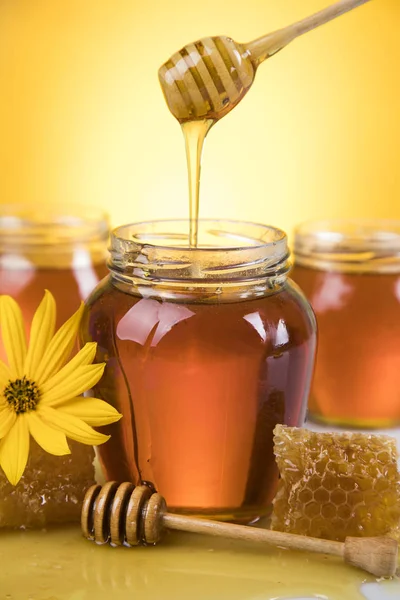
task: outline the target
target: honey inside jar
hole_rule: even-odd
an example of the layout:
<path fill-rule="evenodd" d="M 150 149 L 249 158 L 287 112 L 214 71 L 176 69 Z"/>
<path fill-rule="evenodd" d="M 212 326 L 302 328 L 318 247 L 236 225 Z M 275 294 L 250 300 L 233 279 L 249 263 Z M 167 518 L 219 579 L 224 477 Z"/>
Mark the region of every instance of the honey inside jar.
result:
<path fill-rule="evenodd" d="M 396 425 L 400 420 L 400 221 L 344 221 L 318 222 L 301 225 L 296 232 L 294 245 L 295 261 L 292 277 L 308 297 L 316 315 L 318 327 L 318 347 L 315 373 L 309 403 L 311 417 L 325 422 L 356 427 L 382 427 Z"/>
<path fill-rule="evenodd" d="M 61 326 L 77 309 L 81 301 L 85 299 L 107 273 L 106 261 L 109 226 L 107 216 L 99 210 L 72 206 L 55 207 L 43 206 L 32 208 L 26 205 L 1 206 L 0 213 L 0 294 L 11 295 L 21 307 L 27 330 L 46 288 L 55 296 L 57 307 L 56 327 Z M 2 343 L 0 339 L 0 359 L 7 362 Z"/>

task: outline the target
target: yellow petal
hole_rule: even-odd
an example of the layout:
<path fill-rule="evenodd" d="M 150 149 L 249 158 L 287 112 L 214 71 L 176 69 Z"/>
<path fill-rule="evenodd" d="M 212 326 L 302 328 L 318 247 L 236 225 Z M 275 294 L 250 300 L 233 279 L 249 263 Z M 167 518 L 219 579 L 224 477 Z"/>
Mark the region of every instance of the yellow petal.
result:
<path fill-rule="evenodd" d="M 9 296 L 4 295 L 0 297 L 0 321 L 2 338 L 8 360 L 10 371 L 10 375 L 12 379 L 23 377 L 23 371 L 26 354 L 26 339 L 23 318 L 21 310 L 15 300 Z"/>
<path fill-rule="evenodd" d="M 94 426 L 102 426 L 110 424 L 120 420 L 122 416 L 116 409 L 106 402 L 97 398 L 85 397 L 77 397 L 59 406 L 56 410 L 79 418 L 89 425 Z"/>
<path fill-rule="evenodd" d="M 96 342 L 92 342 L 86 344 L 78 353 L 75 357 L 72 358 L 61 370 L 48 380 L 41 386 L 41 390 L 42 396 L 48 393 L 55 387 L 63 384 L 71 375 L 75 377 L 77 368 L 89 365 L 93 362 L 96 352 L 97 344 Z"/>
<path fill-rule="evenodd" d="M 82 302 L 80 308 L 74 314 L 56 333 L 49 344 L 41 360 L 33 377 L 35 381 L 39 386 L 50 378 L 67 362 L 75 344 L 80 323 L 84 308 L 84 303 Z"/>
<path fill-rule="evenodd" d="M 10 430 L 7 436 L 0 441 L 0 464 L 6 476 L 12 485 L 17 485 L 25 469 L 27 463 L 29 452 L 29 431 L 25 413 L 18 416 L 14 425 Z"/>
<path fill-rule="evenodd" d="M 46 289 L 44 297 L 36 311 L 32 321 L 29 345 L 25 363 L 24 372 L 28 377 L 33 378 L 36 370 L 54 334 L 56 319 L 56 304 L 53 295 Z"/>
<path fill-rule="evenodd" d="M 4 389 L 8 383 L 10 379 L 10 372 L 8 367 L 0 360 L 0 390 Z"/>
<path fill-rule="evenodd" d="M 0 408 L 0 438 L 4 438 L 9 432 L 15 423 L 17 416 L 15 412 L 9 406 L 5 405 Z"/>
<path fill-rule="evenodd" d="M 43 406 L 39 405 L 38 414 L 45 422 L 63 432 L 68 437 L 81 443 L 89 445 L 98 445 L 106 442 L 110 437 L 97 432 L 79 418 L 63 413 L 60 411 L 47 406 Z"/>
<path fill-rule="evenodd" d="M 78 367 L 75 372 L 70 374 L 66 379 L 55 386 L 48 392 L 44 393 L 44 387 L 42 388 L 41 405 L 56 406 L 89 390 L 99 381 L 103 374 L 105 363 L 90 365 Z"/>
<path fill-rule="evenodd" d="M 39 445 L 47 452 L 53 455 L 60 456 L 70 454 L 71 452 L 67 442 L 65 434 L 58 430 L 48 425 L 44 422 L 42 420 L 35 411 L 31 411 L 27 416 L 29 430 L 32 436 Z"/>

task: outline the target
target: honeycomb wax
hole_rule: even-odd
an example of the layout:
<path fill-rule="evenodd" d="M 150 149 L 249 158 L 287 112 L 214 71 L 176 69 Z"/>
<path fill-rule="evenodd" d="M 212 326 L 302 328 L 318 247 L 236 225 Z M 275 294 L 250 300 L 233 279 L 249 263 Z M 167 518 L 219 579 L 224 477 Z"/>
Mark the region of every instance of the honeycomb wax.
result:
<path fill-rule="evenodd" d="M 82 502 L 86 491 L 94 482 L 94 451 L 92 447 L 68 440 L 72 454 L 64 456 L 54 456 L 45 452 L 31 439 L 30 453 L 27 466 L 19 483 L 15 486 L 10 484 L 0 468 L 0 527 L 16 528 L 21 527 L 44 527 L 48 525 L 79 521 Z"/>
<path fill-rule="evenodd" d="M 272 529 L 298 534 L 340 541 L 344 541 L 347 536 L 368 536 L 391 535 L 398 536 L 400 517 L 400 478 L 397 465 L 396 441 L 388 436 L 357 433 L 318 433 L 307 430 L 277 425 L 274 431 L 274 451 L 281 477 L 277 493 L 273 502 Z"/>

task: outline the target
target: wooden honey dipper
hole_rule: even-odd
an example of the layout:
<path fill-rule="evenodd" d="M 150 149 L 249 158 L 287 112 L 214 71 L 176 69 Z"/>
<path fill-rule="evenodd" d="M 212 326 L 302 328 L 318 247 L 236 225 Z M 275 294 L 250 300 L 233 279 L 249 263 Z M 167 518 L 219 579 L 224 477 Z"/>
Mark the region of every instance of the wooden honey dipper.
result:
<path fill-rule="evenodd" d="M 244 44 L 237 43 L 229 37 L 223 36 L 204 38 L 188 45 L 172 56 L 159 70 L 159 79 L 169 109 L 179 122 L 210 119 L 215 121 L 221 118 L 233 109 L 245 95 L 253 83 L 257 67 L 266 59 L 275 54 L 296 38 L 369 1 L 370 0 L 342 0 L 315 14 L 284 28 L 266 35 L 252 42 Z"/>
<path fill-rule="evenodd" d="M 160 539 L 164 528 L 214 536 L 285 547 L 285 548 L 327 554 L 342 557 L 347 564 L 360 568 L 378 577 L 394 576 L 397 567 L 398 545 L 392 538 L 381 537 L 363 538 L 347 537 L 344 543 L 256 528 L 167 513 L 167 506 L 163 497 L 148 485 L 135 486 L 131 483 L 108 482 L 103 486 L 94 484 L 87 492 L 83 502 L 81 522 L 83 534 L 86 538 L 100 544 L 109 543 L 113 546 L 155 545 Z"/>

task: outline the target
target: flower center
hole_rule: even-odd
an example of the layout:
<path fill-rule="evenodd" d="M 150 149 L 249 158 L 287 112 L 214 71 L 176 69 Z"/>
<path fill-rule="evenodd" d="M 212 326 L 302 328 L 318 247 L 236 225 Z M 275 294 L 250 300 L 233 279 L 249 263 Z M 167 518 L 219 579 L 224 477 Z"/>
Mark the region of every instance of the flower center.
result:
<path fill-rule="evenodd" d="M 40 393 L 38 388 L 34 381 L 27 379 L 25 375 L 23 378 L 10 381 L 3 393 L 6 400 L 16 413 L 19 414 L 34 410 L 40 399 Z"/>

